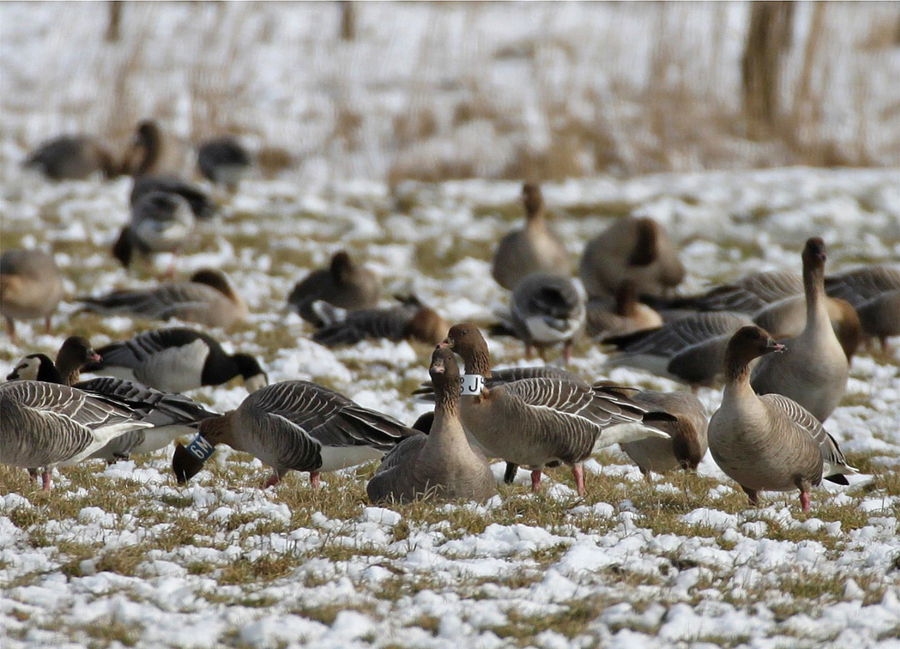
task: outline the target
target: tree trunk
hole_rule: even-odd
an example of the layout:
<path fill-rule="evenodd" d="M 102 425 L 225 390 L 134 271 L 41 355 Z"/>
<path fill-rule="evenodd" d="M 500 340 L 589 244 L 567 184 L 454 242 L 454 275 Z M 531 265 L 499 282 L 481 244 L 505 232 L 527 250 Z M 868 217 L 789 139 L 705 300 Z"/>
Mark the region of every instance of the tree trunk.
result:
<path fill-rule="evenodd" d="M 771 128 L 776 124 L 780 111 L 780 91 L 783 53 L 790 47 L 793 22 L 793 2 L 756 2 L 751 5 L 750 24 L 742 64 L 743 105 L 745 113 L 752 123 L 758 124 Z"/>

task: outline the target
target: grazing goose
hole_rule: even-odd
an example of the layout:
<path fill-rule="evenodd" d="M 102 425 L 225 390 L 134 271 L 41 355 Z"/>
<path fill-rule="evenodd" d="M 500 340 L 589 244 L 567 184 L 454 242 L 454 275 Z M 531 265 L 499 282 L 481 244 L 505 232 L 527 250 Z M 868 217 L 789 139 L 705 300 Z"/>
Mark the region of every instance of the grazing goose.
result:
<path fill-rule="evenodd" d="M 526 214 L 526 223 L 524 228 L 513 230 L 501 239 L 495 251 L 492 263 L 492 276 L 503 288 L 514 290 L 521 280 L 534 273 L 541 272 L 567 277 L 571 275 L 572 265 L 568 254 L 562 241 L 547 228 L 545 219 L 543 198 L 539 185 L 527 183 L 522 187 L 522 199 Z"/>
<path fill-rule="evenodd" d="M 193 229 L 194 219 L 187 201 L 177 194 L 156 191 L 149 193 L 138 200 L 132 207 L 131 221 L 122 231 L 112 250 L 113 254 L 126 268 L 130 265 L 135 250 L 146 256 L 152 253 L 165 252 L 179 252 L 186 244 Z M 174 271 L 174 264 L 170 269 L 170 273 Z"/>
<path fill-rule="evenodd" d="M 849 373 L 848 360 L 832 328 L 825 303 L 824 274 L 826 255 L 825 243 L 819 238 L 812 238 L 807 241 L 802 254 L 804 283 L 807 309 L 806 327 L 798 336 L 785 340 L 786 350 L 781 354 L 764 356 L 752 372 L 751 385 L 758 394 L 778 393 L 796 401 L 820 421 L 825 421 L 838 404 L 846 389 Z"/>
<path fill-rule="evenodd" d="M 377 458 L 408 436 L 422 434 L 385 415 L 362 407 L 333 390 L 306 381 L 287 381 L 268 386 L 248 396 L 237 409 L 201 422 L 198 437 L 187 447 L 177 446 L 172 466 L 179 483 L 185 483 L 198 472 L 217 444 L 224 443 L 237 450 L 252 454 L 275 470 L 264 486 L 274 486 L 288 470 L 309 471 L 312 487 L 319 487 L 319 474 L 355 465 Z"/>
<path fill-rule="evenodd" d="M 882 349 L 886 354 L 889 350 L 888 338 L 900 335 L 900 289 L 883 293 L 860 304 L 857 308 L 863 331 L 869 336 L 880 341 Z"/>
<path fill-rule="evenodd" d="M 51 486 L 51 474 L 54 467 L 75 464 L 86 458 L 118 436 L 140 428 L 151 427 L 150 423 L 140 421 L 134 409 L 123 406 L 121 402 L 59 384 L 24 380 L 8 382 L 0 385 L 0 419 L 3 423 L 3 434 L 0 438 L 0 463 L 30 469 L 43 469 L 43 490 L 49 490 Z"/>
<path fill-rule="evenodd" d="M 654 436 L 668 437 L 667 433 L 650 426 L 657 417 L 670 421 L 671 416 L 649 412 L 618 392 L 594 389 L 582 382 L 555 378 L 534 378 L 515 381 L 489 388 L 484 384 L 492 376 L 487 345 L 478 328 L 470 324 L 458 324 L 451 327 L 447 340 L 443 343 L 463 358 L 466 368 L 460 405 L 461 419 L 466 429 L 491 455 L 531 469 L 533 490 L 539 490 L 541 471 L 550 464 L 563 463 L 571 466 L 579 496 L 584 494 L 583 462 L 596 449 L 622 442 Z"/>
<path fill-rule="evenodd" d="M 570 363 L 574 338 L 583 329 L 585 320 L 585 308 L 584 301 L 573 281 L 567 278 L 545 273 L 534 273 L 520 281 L 513 292 L 510 307 L 512 328 L 518 338 L 525 342 L 525 357 L 530 360 L 536 347 L 543 357 L 545 348 L 563 342 L 563 354 L 565 362 Z"/>
<path fill-rule="evenodd" d="M 63 296 L 62 277 L 52 255 L 33 249 L 10 249 L 0 254 L 0 311 L 6 321 L 8 334 L 14 343 L 18 343 L 14 321 L 44 318 L 47 333 L 51 329 L 51 318 Z"/>
<path fill-rule="evenodd" d="M 879 339 L 883 350 L 888 351 L 887 338 L 900 335 L 900 268 L 882 265 L 872 265 L 825 278 L 825 289 L 827 294 L 834 298 L 843 298 L 855 307 L 859 315 L 864 333 L 870 337 Z"/>
<path fill-rule="evenodd" d="M 708 435 L 709 447 L 715 461 L 726 474 L 740 484 L 753 505 L 758 505 L 758 491 L 788 491 L 799 488 L 802 510 L 808 512 L 810 504 L 809 490 L 824 478 L 840 484 L 848 484 L 845 474 L 857 473 L 856 469 L 848 466 L 836 442 L 812 414 L 790 398 L 777 394 L 757 395 L 751 386 L 749 365 L 754 358 L 785 351 L 785 346 L 777 342 L 758 326 L 748 326 L 739 330 L 729 342 L 725 360 L 726 383 L 722 403 L 709 422 Z"/>
<path fill-rule="evenodd" d="M 234 137 L 224 136 L 205 141 L 198 146 L 198 164 L 201 174 L 212 182 L 224 185 L 232 192 L 236 191 L 240 181 L 251 166 L 251 158 L 248 152 Z"/>
<path fill-rule="evenodd" d="M 110 344 L 98 350 L 103 360 L 89 365 L 84 369 L 99 374 L 135 381 L 165 392 L 181 392 L 209 385 L 219 385 L 227 382 L 238 375 L 242 376 L 248 392 L 254 392 L 267 384 L 267 378 L 256 359 L 246 354 L 227 354 L 218 342 L 206 334 L 186 328 L 167 328 L 143 333 L 127 340 Z"/>
<path fill-rule="evenodd" d="M 120 174 L 120 165 L 108 148 L 95 138 L 88 136 L 71 135 L 55 138 L 42 144 L 30 154 L 24 163 L 25 167 L 37 170 L 47 178 L 53 180 L 83 180 L 99 172 L 106 178 L 113 178 Z"/>
<path fill-rule="evenodd" d="M 430 373 L 435 393 L 434 417 L 428 435 L 414 435 L 406 438 L 388 453 L 367 486 L 367 493 L 372 503 L 391 502 L 404 503 L 419 499 L 452 500 L 462 499 L 483 502 L 496 494 L 496 486 L 490 466 L 482 453 L 470 445 L 459 417 L 459 395 L 462 381 L 454 355 L 450 349 L 438 347 L 432 354 Z"/>
<path fill-rule="evenodd" d="M 396 342 L 403 340 L 413 340 L 435 345 L 445 338 L 449 327 L 445 320 L 434 310 L 422 304 L 416 296 L 398 298 L 403 303 L 399 306 L 383 309 L 363 309 L 352 311 L 347 311 L 321 301 L 313 303 L 312 308 L 320 317 L 325 324 L 313 334 L 313 340 L 328 347 L 352 345 L 366 339 L 385 339 Z"/>
<path fill-rule="evenodd" d="M 592 338 L 602 340 L 606 337 L 626 334 L 637 331 L 663 326 L 663 319 L 654 309 L 638 302 L 637 286 L 633 280 L 624 280 L 619 288 L 614 301 L 605 297 L 594 298 L 588 302 L 586 314 L 586 332 Z"/>
<path fill-rule="evenodd" d="M 337 307 L 350 310 L 370 309 L 376 306 L 381 294 L 381 279 L 375 272 L 353 261 L 348 253 L 342 250 L 335 253 L 331 259 L 329 268 L 314 270 L 294 286 L 287 300 L 290 307 L 294 308 L 303 319 L 318 327 L 325 326 L 323 320 L 312 308 L 313 303 L 320 300 Z"/>
<path fill-rule="evenodd" d="M 606 230 L 588 242 L 580 262 L 579 273 L 589 297 L 614 295 L 625 279 L 634 280 L 639 295 L 659 295 L 672 289 L 682 282 L 686 272 L 677 255 L 676 249 L 664 227 L 649 217 L 628 217 L 619 219 Z"/>
<path fill-rule="evenodd" d="M 153 289 L 141 290 L 119 290 L 97 297 L 83 296 L 75 299 L 84 304 L 84 310 L 105 315 L 133 315 L 156 320 L 168 320 L 173 318 L 206 326 L 227 328 L 246 319 L 248 311 L 245 303 L 233 289 L 223 271 L 212 269 L 203 269 L 194 273 L 188 282 L 164 283 Z"/>

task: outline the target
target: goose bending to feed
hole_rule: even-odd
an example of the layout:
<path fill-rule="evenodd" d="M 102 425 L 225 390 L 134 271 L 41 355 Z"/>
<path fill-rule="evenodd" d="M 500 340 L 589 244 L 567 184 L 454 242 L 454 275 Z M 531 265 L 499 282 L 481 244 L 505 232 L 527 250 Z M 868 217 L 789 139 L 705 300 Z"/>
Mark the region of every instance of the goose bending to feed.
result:
<path fill-rule="evenodd" d="M 3 423 L 3 434 L 0 438 L 0 463 L 30 469 L 43 469 L 43 490 L 49 490 L 51 486 L 51 474 L 54 467 L 76 464 L 120 435 L 153 425 L 139 420 L 134 410 L 114 400 L 63 385 L 43 382 L 21 380 L 0 384 L 0 419 Z"/>
<path fill-rule="evenodd" d="M 403 340 L 413 340 L 435 345 L 445 338 L 449 327 L 446 321 L 434 310 L 426 306 L 415 296 L 399 298 L 402 305 L 389 308 L 377 309 L 344 310 L 321 301 L 313 303 L 312 308 L 323 321 L 323 326 L 314 333 L 313 340 L 328 347 L 351 345 L 367 339 L 385 339 L 396 342 Z"/>
<path fill-rule="evenodd" d="M 883 265 L 871 265 L 825 278 L 825 292 L 833 298 L 843 298 L 852 304 L 857 310 L 864 333 L 868 336 L 879 340 L 884 351 L 888 350 L 888 338 L 900 335 L 900 268 Z"/>
<path fill-rule="evenodd" d="M 534 347 L 538 349 L 542 356 L 546 348 L 559 343 L 563 343 L 563 356 L 566 363 L 571 361 L 573 342 L 576 335 L 583 329 L 585 320 L 585 308 L 584 301 L 573 281 L 567 278 L 545 273 L 534 273 L 520 281 L 513 292 L 510 307 L 512 328 L 518 338 L 524 342 L 526 359 L 532 359 Z"/>
<path fill-rule="evenodd" d="M 450 349 L 438 347 L 433 353 L 429 372 L 434 386 L 435 400 L 434 416 L 428 435 L 415 435 L 406 438 L 388 453 L 367 486 L 367 494 L 373 503 L 392 501 L 404 503 L 419 499 L 453 500 L 460 499 L 482 502 L 496 494 L 495 482 L 490 466 L 482 453 L 470 445 L 459 417 L 459 394 L 462 382 L 454 354 Z"/>
<path fill-rule="evenodd" d="M 232 192 L 236 190 L 240 181 L 250 168 L 251 164 L 251 156 L 235 137 L 224 136 L 208 140 L 198 146 L 197 160 L 199 169 L 203 176 L 214 183 L 225 185 Z"/>
<path fill-rule="evenodd" d="M 778 393 L 796 401 L 820 421 L 825 421 L 837 406 L 846 389 L 849 373 L 849 363 L 831 325 L 825 302 L 824 275 L 826 256 L 825 243 L 819 238 L 811 238 L 806 243 L 802 255 L 807 312 L 806 326 L 798 336 L 785 340 L 786 351 L 782 354 L 768 355 L 761 359 L 753 371 L 750 384 L 758 394 Z"/>
<path fill-rule="evenodd" d="M 44 143 L 32 152 L 24 163 L 25 167 L 37 170 L 47 178 L 53 180 L 83 180 L 99 172 L 106 178 L 114 178 L 120 174 L 121 166 L 109 149 L 96 138 L 80 135 L 68 135 L 55 138 Z"/>
<path fill-rule="evenodd" d="M 179 195 L 165 192 L 151 192 L 139 199 L 132 207 L 131 221 L 123 229 L 112 250 L 113 254 L 126 268 L 130 266 L 135 250 L 146 257 L 152 253 L 167 252 L 178 253 L 186 244 L 193 230 L 194 219 L 187 201 Z M 170 272 L 174 272 L 174 260 Z"/>
<path fill-rule="evenodd" d="M 0 254 L 0 311 L 6 322 L 8 334 L 14 343 L 18 342 L 15 330 L 15 320 L 44 319 L 47 333 L 51 328 L 51 318 L 64 294 L 61 274 L 52 255 L 36 249 L 10 249 Z"/>
<path fill-rule="evenodd" d="M 634 280 L 639 295 L 660 295 L 673 289 L 682 282 L 686 274 L 675 247 L 664 227 L 650 217 L 625 217 L 617 220 L 606 230 L 588 242 L 580 262 L 579 273 L 587 293 L 591 297 L 614 295 L 625 279 Z"/>
<path fill-rule="evenodd" d="M 323 301 L 333 306 L 348 310 L 369 309 L 376 307 L 381 294 L 381 279 L 374 271 L 354 261 L 346 251 L 340 250 L 333 255 L 328 268 L 314 270 L 294 286 L 287 300 L 289 306 L 296 310 L 303 319 L 318 327 L 324 326 L 325 322 L 312 308 L 314 302 Z"/>
<path fill-rule="evenodd" d="M 637 331 L 663 326 L 663 319 L 654 309 L 638 302 L 637 286 L 633 280 L 624 280 L 618 289 L 614 300 L 605 297 L 595 298 L 588 302 L 586 309 L 586 330 L 589 337 L 601 340 L 609 336 L 622 335 Z"/>
<path fill-rule="evenodd" d="M 89 364 L 85 369 L 98 374 L 138 382 L 164 392 L 181 392 L 209 385 L 219 385 L 241 375 L 248 392 L 254 392 L 267 384 L 267 377 L 255 358 L 246 354 L 227 354 L 216 340 L 204 333 L 185 328 L 167 328 L 143 333 L 124 341 L 113 343 L 97 350 L 102 358 L 101 362 Z"/>
<path fill-rule="evenodd" d="M 524 228 L 513 230 L 501 239 L 495 251 L 492 263 L 492 275 L 499 285 L 509 290 L 514 290 L 521 280 L 534 273 L 541 272 L 567 277 L 572 274 L 572 263 L 562 241 L 547 228 L 544 210 L 544 201 L 539 185 L 527 182 L 522 189 L 522 201 L 525 208 L 526 222 Z"/>
<path fill-rule="evenodd" d="M 355 465 L 377 458 L 408 436 L 421 434 L 388 416 L 360 406 L 341 394 L 313 383 L 302 381 L 287 381 L 268 386 L 248 396 L 237 409 L 201 422 L 197 438 L 187 447 L 177 446 L 172 465 L 179 483 L 185 483 L 198 472 L 217 444 L 224 443 L 237 450 L 251 453 L 274 470 L 265 487 L 276 485 L 288 470 L 309 472 L 313 487 L 319 487 L 319 474 Z"/>
<path fill-rule="evenodd" d="M 485 380 L 491 378 L 490 358 L 486 342 L 477 328 L 469 323 L 452 326 L 444 344 L 462 357 L 466 369 L 460 403 L 461 420 L 466 429 L 492 456 L 499 457 L 510 463 L 527 467 L 532 471 L 533 490 L 539 489 L 541 473 L 546 466 L 562 463 L 571 466 L 579 496 L 584 494 L 583 462 L 594 450 L 617 443 L 654 436 L 668 437 L 667 433 L 654 426 L 653 420 L 671 420 L 669 415 L 648 411 L 618 392 L 594 389 L 583 382 L 554 378 L 534 378 L 515 381 L 489 388 L 485 386 Z"/>
<path fill-rule="evenodd" d="M 97 297 L 83 296 L 75 299 L 84 304 L 84 310 L 105 315 L 134 315 L 155 320 L 168 320 L 174 318 L 211 327 L 229 327 L 246 319 L 248 310 L 243 300 L 234 290 L 223 272 L 215 269 L 203 269 L 194 273 L 187 282 L 164 283 L 153 289 L 137 290 L 119 290 Z"/>
<path fill-rule="evenodd" d="M 810 506 L 809 490 L 824 478 L 839 484 L 848 484 L 845 475 L 859 472 L 847 464 L 836 442 L 812 414 L 790 398 L 777 394 L 757 395 L 751 386 L 749 364 L 754 359 L 785 351 L 785 345 L 778 343 L 758 326 L 748 326 L 739 330 L 729 342 L 725 360 L 726 383 L 722 403 L 711 419 L 708 430 L 709 447 L 715 461 L 726 474 L 740 484 L 753 505 L 758 505 L 758 491 L 788 491 L 799 488 L 802 508 L 806 513 Z"/>

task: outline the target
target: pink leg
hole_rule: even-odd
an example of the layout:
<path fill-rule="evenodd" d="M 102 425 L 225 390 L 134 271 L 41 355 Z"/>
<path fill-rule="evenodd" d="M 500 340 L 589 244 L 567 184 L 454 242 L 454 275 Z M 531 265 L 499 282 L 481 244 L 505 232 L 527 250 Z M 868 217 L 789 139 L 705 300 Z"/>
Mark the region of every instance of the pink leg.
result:
<path fill-rule="evenodd" d="M 576 488 L 578 495 L 583 497 L 585 492 L 584 485 L 584 481 L 583 466 L 581 463 L 577 463 L 572 466 L 572 473 L 576 484 Z"/>
<path fill-rule="evenodd" d="M 276 485 L 280 482 L 280 478 L 276 472 L 272 472 L 274 473 L 266 480 L 264 488 L 268 488 Z"/>
<path fill-rule="evenodd" d="M 563 358 L 565 363 L 567 364 L 571 363 L 572 357 L 573 344 L 571 340 L 565 342 L 563 349 Z"/>
<path fill-rule="evenodd" d="M 541 476 L 542 470 L 533 470 L 531 474 L 532 492 L 536 493 L 540 490 Z"/>
<path fill-rule="evenodd" d="M 310 480 L 311 486 L 315 489 L 320 489 L 320 476 L 319 472 L 310 472 Z"/>
<path fill-rule="evenodd" d="M 49 334 L 52 329 L 52 325 L 51 318 L 52 317 L 48 316 L 45 319 L 45 333 Z"/>
<path fill-rule="evenodd" d="M 758 492 L 754 490 L 746 488 L 747 487 L 742 487 L 749 499 L 750 504 L 755 507 L 759 505 Z"/>
<path fill-rule="evenodd" d="M 810 493 L 805 491 L 801 491 L 800 496 L 801 505 L 803 513 L 809 512 L 810 508 L 811 500 Z"/>
<path fill-rule="evenodd" d="M 51 479 L 52 469 L 46 468 L 42 475 L 42 491 L 51 491 Z"/>
<path fill-rule="evenodd" d="M 533 359 L 534 355 L 534 348 L 530 345 L 526 344 L 525 347 L 525 356 L 526 360 L 530 360 Z"/>
<path fill-rule="evenodd" d="M 6 318 L 7 329 L 11 342 L 15 344 L 19 344 L 15 330 L 15 326 L 14 321 L 10 318 Z"/>

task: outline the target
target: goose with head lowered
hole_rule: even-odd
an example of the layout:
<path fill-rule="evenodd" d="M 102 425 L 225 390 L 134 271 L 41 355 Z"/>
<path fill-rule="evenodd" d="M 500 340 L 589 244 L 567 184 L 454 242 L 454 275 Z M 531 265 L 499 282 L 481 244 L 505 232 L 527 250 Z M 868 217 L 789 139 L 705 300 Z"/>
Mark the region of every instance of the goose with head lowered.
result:
<path fill-rule="evenodd" d="M 639 302 L 636 283 L 631 279 L 623 281 L 616 293 L 615 298 L 600 297 L 590 300 L 586 307 L 586 332 L 589 337 L 600 340 L 610 337 L 663 326 L 663 319 L 653 308 Z"/>
<path fill-rule="evenodd" d="M 851 303 L 858 313 L 865 336 L 878 339 L 884 351 L 889 349 L 888 338 L 900 335 L 900 268 L 884 265 L 869 265 L 825 278 L 825 292 L 833 298 L 842 298 Z"/>
<path fill-rule="evenodd" d="M 113 256 L 121 262 L 124 267 L 129 267 L 136 251 L 145 257 L 155 253 L 166 252 L 178 253 L 184 248 L 193 230 L 194 219 L 187 201 L 177 194 L 157 191 L 146 194 L 132 206 L 131 220 L 122 230 L 112 249 Z M 174 260 L 169 272 L 174 273 Z"/>
<path fill-rule="evenodd" d="M 83 135 L 65 135 L 49 140 L 30 153 L 23 166 L 38 171 L 50 180 L 85 180 L 99 171 L 105 178 L 114 178 L 121 173 L 121 165 L 107 146 L 95 137 Z"/>
<path fill-rule="evenodd" d="M 201 422 L 198 435 L 187 447 L 177 446 L 172 465 L 178 483 L 185 483 L 198 472 L 219 443 L 224 443 L 239 451 L 250 453 L 272 468 L 274 472 L 265 483 L 266 487 L 276 485 L 288 470 L 309 472 L 312 486 L 319 487 L 319 474 L 355 465 L 380 457 L 406 437 L 421 434 L 389 416 L 360 406 L 341 394 L 314 383 L 302 381 L 288 381 L 271 385 L 248 396 L 237 409 Z"/>
<path fill-rule="evenodd" d="M 484 384 L 491 376 L 491 364 L 487 345 L 478 328 L 463 322 L 452 327 L 444 344 L 462 357 L 466 369 L 460 401 L 460 415 L 465 428 L 491 455 L 531 469 L 533 490 L 539 489 L 541 473 L 546 466 L 562 463 L 571 466 L 579 496 L 584 494 L 583 462 L 597 449 L 614 444 L 653 436 L 668 438 L 668 434 L 653 425 L 654 420 L 670 420 L 671 416 L 641 407 L 620 393 L 593 388 L 580 381 L 542 377 L 515 381 L 489 388 Z"/>
<path fill-rule="evenodd" d="M 584 301 L 573 281 L 564 277 L 543 273 L 534 273 L 521 280 L 513 292 L 510 305 L 511 325 L 517 337 L 525 343 L 525 359 L 532 359 L 533 349 L 537 348 L 542 356 L 547 347 L 562 343 L 564 362 L 570 362 L 575 338 L 584 329 L 585 315 Z"/>
<path fill-rule="evenodd" d="M 848 465 L 836 442 L 812 414 L 795 401 L 779 394 L 756 395 L 750 383 L 750 362 L 757 358 L 785 352 L 785 345 L 777 342 L 758 326 L 748 326 L 739 330 L 729 341 L 725 359 L 726 384 L 721 405 L 711 418 L 708 430 L 709 447 L 715 461 L 726 474 L 740 484 L 754 506 L 758 503 L 758 491 L 788 491 L 799 489 L 803 512 L 810 510 L 810 488 L 819 484 L 823 478 L 839 484 L 848 484 L 846 475 L 858 472 Z"/>
<path fill-rule="evenodd" d="M 50 332 L 52 315 L 56 310 L 64 294 L 61 274 L 52 255 L 36 249 L 8 249 L 0 255 L 0 313 L 6 321 L 8 334 L 13 342 L 17 342 L 15 327 L 15 320 L 44 319 L 46 331 Z"/>
<path fill-rule="evenodd" d="M 321 316 L 313 309 L 313 304 L 318 301 L 323 301 L 333 306 L 348 310 L 369 309 L 376 307 L 381 294 L 381 279 L 374 271 L 354 261 L 346 251 L 340 250 L 333 255 L 328 268 L 314 270 L 294 286 L 287 300 L 288 306 L 297 312 L 302 318 L 318 327 L 322 327 L 325 323 Z"/>
<path fill-rule="evenodd" d="M 225 185 L 228 190 L 232 192 L 236 191 L 240 181 L 250 168 L 252 160 L 248 151 L 237 139 L 231 136 L 221 136 L 203 141 L 197 148 L 197 158 L 198 166 L 202 175 L 214 183 Z"/>
<path fill-rule="evenodd" d="M 318 301 L 312 304 L 312 308 L 322 320 L 323 324 L 313 335 L 313 340 L 318 343 L 330 347 L 355 344 L 364 340 L 385 339 L 396 342 L 403 340 L 417 341 L 435 345 L 445 338 L 449 327 L 446 321 L 433 309 L 426 306 L 414 295 L 397 297 L 401 304 L 390 308 L 347 310 L 335 307 L 323 301 Z"/>

